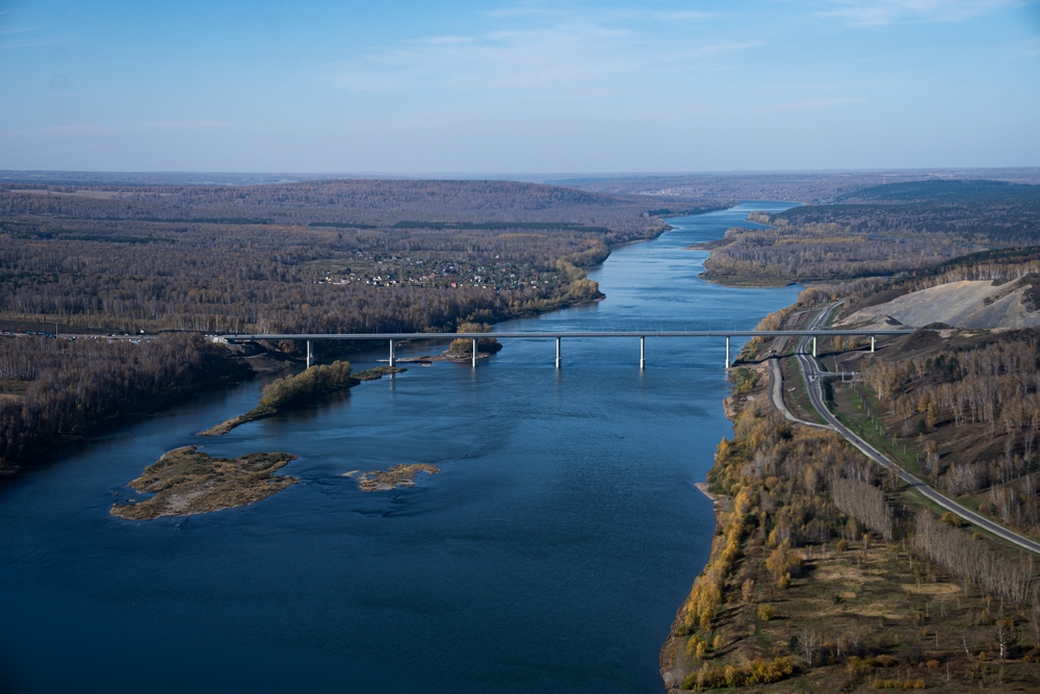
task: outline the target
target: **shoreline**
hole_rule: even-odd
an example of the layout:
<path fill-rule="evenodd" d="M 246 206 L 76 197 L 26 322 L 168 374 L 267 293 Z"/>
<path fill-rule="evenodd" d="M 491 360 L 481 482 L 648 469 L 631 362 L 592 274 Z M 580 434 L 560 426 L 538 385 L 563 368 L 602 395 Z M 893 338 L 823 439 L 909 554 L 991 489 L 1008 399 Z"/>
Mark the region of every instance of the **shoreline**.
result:
<path fill-rule="evenodd" d="M 903 498 L 907 488 L 887 482 L 878 470 L 866 479 L 846 474 L 864 469 L 862 455 L 837 432 L 789 416 L 775 402 L 775 375 L 767 379 L 764 365 L 756 380 L 736 382 L 725 399 L 725 414 L 733 425 L 733 436 L 718 443 L 707 480 L 694 485 L 713 501 L 715 528 L 708 558 L 677 610 L 670 630 L 659 651 L 659 673 L 667 694 L 719 689 L 749 691 L 859 691 L 895 688 L 961 692 L 980 683 L 997 685 L 1001 691 L 1035 686 L 1035 664 L 1040 646 L 1002 651 L 999 671 L 979 668 L 991 660 L 992 624 L 1036 622 L 1040 613 L 1030 607 L 1029 576 L 1035 576 L 1032 561 L 980 543 L 977 548 L 962 549 L 978 537 L 925 506 Z M 936 537 L 959 556 L 977 555 L 980 565 L 989 561 L 990 573 L 965 571 L 970 562 L 938 554 L 932 547 Z M 999 597 L 999 616 L 979 619 L 997 603 Z M 864 626 L 880 618 L 880 629 Z"/>
<path fill-rule="evenodd" d="M 720 504 L 720 497 L 711 492 L 706 481 L 702 481 L 700 482 L 695 482 L 693 486 L 706 497 L 715 505 Z"/>
<path fill-rule="evenodd" d="M 676 635 L 676 625 L 683 619 L 689 596 L 685 596 L 677 608 L 669 634 L 659 648 L 659 672 L 664 690 L 669 694 L 679 694 L 685 690 L 681 686 L 689 674 L 680 655 L 684 648 L 686 639 Z M 708 480 L 693 482 L 694 487 L 712 503 L 714 526 L 709 552 L 704 564 L 690 580 L 693 590 L 720 553 L 722 536 L 718 533 L 726 527 L 724 514 L 732 499 L 710 491 Z M 708 252 L 703 271 L 697 275 L 699 279 L 721 286 L 736 288 L 778 288 L 799 284 L 790 281 L 764 282 L 760 281 L 728 282 L 711 277 L 707 265 L 715 251 L 727 245 L 725 236 L 720 239 L 688 245 L 685 250 L 699 250 Z M 739 396 L 731 381 L 727 378 L 727 391 L 722 400 L 724 417 L 734 426 L 741 404 L 748 399 Z M 715 448 L 711 467 L 707 474 L 709 479 L 717 467 L 717 458 L 721 449 L 721 444 Z"/>

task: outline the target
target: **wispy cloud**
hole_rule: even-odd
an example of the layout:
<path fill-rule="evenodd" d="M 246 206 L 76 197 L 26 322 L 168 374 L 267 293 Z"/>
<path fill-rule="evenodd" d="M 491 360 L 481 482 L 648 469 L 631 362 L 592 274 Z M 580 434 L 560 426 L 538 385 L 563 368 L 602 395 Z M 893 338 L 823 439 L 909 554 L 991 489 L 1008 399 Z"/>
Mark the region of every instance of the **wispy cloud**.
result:
<path fill-rule="evenodd" d="M 487 89 L 561 86 L 632 75 L 705 69 L 722 56 L 763 46 L 760 40 L 698 40 L 692 34 L 685 42 L 662 41 L 655 31 L 663 22 L 704 21 L 714 14 L 694 11 L 617 10 L 579 14 L 564 10 L 522 4 L 493 12 L 495 26 L 481 33 L 466 35 L 433 35 L 396 43 L 337 65 L 334 81 L 343 87 L 359 91 L 389 91 L 429 87 L 441 89 Z"/>
<path fill-rule="evenodd" d="M 7 49 L 44 47 L 65 43 L 69 41 L 67 37 L 52 35 L 41 33 L 37 27 L 12 26 L 10 27 L 0 27 L 0 48 Z M 4 13 L 0 13 L 1 18 Z"/>
<path fill-rule="evenodd" d="M 777 108 L 784 110 L 818 110 L 863 104 L 867 102 L 867 98 L 855 96 L 836 96 L 830 97 L 809 98 L 780 104 Z"/>
<path fill-rule="evenodd" d="M 581 17 L 587 20 L 600 22 L 641 21 L 653 22 L 702 21 L 713 19 L 721 16 L 719 12 L 696 10 L 658 10 L 645 8 L 635 9 L 607 9 L 591 10 L 585 7 L 579 9 L 562 6 L 548 6 L 540 4 L 523 3 L 511 6 L 493 9 L 486 12 L 487 16 L 499 18 L 525 18 L 558 20 Z"/>
<path fill-rule="evenodd" d="M 945 23 L 965 21 L 1000 9 L 1022 3 L 1020 0 L 829 0 L 830 7 L 819 12 L 820 15 L 843 19 L 850 25 L 860 27 L 880 27 L 898 23 L 917 22 L 938 22 Z"/>
<path fill-rule="evenodd" d="M 433 45 L 447 45 L 471 43 L 476 39 L 470 36 L 448 35 L 435 36 L 425 37 L 418 40 L 419 43 L 427 43 Z"/>
<path fill-rule="evenodd" d="M 208 131 L 233 128 L 234 124 L 227 122 L 200 120 L 180 120 L 176 121 L 161 121 L 86 123 L 70 123 L 24 129 L 20 133 L 56 137 L 118 135 Z"/>

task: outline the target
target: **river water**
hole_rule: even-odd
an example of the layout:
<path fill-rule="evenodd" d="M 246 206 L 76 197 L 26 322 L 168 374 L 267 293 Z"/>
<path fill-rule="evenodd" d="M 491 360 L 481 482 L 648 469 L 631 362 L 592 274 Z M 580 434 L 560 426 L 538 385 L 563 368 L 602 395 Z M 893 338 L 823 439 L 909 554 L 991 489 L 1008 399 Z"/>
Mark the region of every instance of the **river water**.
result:
<path fill-rule="evenodd" d="M 0 640 L 0 692 L 71 692 L 131 688 L 157 693 L 245 691 L 511 693 L 598 691 L 632 694 L 661 692 L 657 655 L 677 608 L 706 558 L 713 530 L 712 506 L 691 485 L 705 478 L 716 443 L 730 431 L 720 404 L 726 390 L 722 340 L 648 339 L 646 371 L 639 372 L 637 340 L 563 340 L 563 370 L 553 369 L 553 341 L 506 340 L 504 350 L 475 369 L 446 362 L 360 385 L 345 400 L 310 411 L 247 424 L 218 440 L 193 433 L 253 406 L 260 386 L 255 382 L 205 397 L 97 440 L 80 450 L 0 488 L 0 595 L 4 596 Z M 762 316 L 794 301 L 796 288 L 734 290 L 698 280 L 706 253 L 685 246 L 718 237 L 752 210 L 784 210 L 783 203 L 747 203 L 734 209 L 671 220 L 675 229 L 655 240 L 619 249 L 591 275 L 608 297 L 600 303 L 499 325 L 500 330 L 750 329 Z M 284 470 L 302 482 L 256 505 L 187 518 L 134 522 L 109 517 L 109 505 L 133 494 L 124 485 L 164 452 L 191 443 L 216 456 L 283 450 L 300 456 Z M 363 493 L 343 473 L 413 462 L 434 463 L 442 472 L 393 492 Z M 371 355 L 355 361 L 357 369 L 376 363 Z"/>

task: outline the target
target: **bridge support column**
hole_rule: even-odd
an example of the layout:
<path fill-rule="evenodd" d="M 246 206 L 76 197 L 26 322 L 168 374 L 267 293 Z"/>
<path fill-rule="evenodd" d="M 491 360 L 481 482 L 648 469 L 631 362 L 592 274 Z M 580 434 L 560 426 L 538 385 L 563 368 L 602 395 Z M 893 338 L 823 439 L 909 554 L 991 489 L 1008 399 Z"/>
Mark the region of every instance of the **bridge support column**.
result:
<path fill-rule="evenodd" d="M 870 351 L 871 353 L 875 353 L 876 349 L 875 340 L 875 336 L 872 335 L 870 338 Z"/>
<path fill-rule="evenodd" d="M 640 336 L 640 345 L 639 362 L 639 366 L 640 370 L 645 370 L 645 336 Z"/>
<path fill-rule="evenodd" d="M 394 344 L 394 340 L 390 338 L 389 343 L 389 358 L 388 362 L 390 367 L 394 367 L 396 364 Z"/>
<path fill-rule="evenodd" d="M 555 341 L 555 367 L 558 371 L 561 367 L 561 338 L 556 336 Z"/>
<path fill-rule="evenodd" d="M 817 356 L 817 337 L 813 335 L 812 342 L 812 355 L 815 359 Z"/>
<path fill-rule="evenodd" d="M 307 339 L 306 344 L 306 367 L 307 369 L 311 368 L 313 361 L 312 341 Z"/>
<path fill-rule="evenodd" d="M 725 369 L 730 369 L 731 359 L 730 355 L 731 351 L 731 340 L 730 336 L 725 336 Z"/>
<path fill-rule="evenodd" d="M 477 356 L 478 352 L 477 347 L 477 339 L 473 338 L 471 340 L 471 367 L 476 369 L 477 365 Z"/>

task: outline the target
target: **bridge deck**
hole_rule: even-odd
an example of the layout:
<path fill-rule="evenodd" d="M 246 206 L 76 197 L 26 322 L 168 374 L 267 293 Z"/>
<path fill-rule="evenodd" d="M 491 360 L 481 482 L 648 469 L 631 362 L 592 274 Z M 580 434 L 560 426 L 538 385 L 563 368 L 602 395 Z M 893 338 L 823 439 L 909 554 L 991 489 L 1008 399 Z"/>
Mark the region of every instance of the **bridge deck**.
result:
<path fill-rule="evenodd" d="M 510 332 L 475 333 L 471 332 L 436 333 L 368 333 L 268 334 L 233 334 L 212 336 L 232 342 L 258 340 L 446 340 L 461 338 L 507 338 L 532 339 L 565 338 L 716 337 L 756 337 L 812 336 L 821 337 L 850 336 L 889 336 L 912 334 L 915 329 L 892 329 L 874 330 L 852 329 L 812 330 L 706 330 L 684 331 L 566 331 Z"/>

